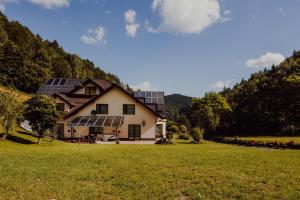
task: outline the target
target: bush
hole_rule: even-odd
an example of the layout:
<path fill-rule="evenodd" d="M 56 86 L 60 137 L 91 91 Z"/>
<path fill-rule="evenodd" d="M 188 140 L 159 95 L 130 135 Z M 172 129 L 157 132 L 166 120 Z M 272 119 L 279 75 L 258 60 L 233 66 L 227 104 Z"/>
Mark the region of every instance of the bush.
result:
<path fill-rule="evenodd" d="M 190 136 L 190 135 L 186 133 L 182 134 L 183 133 L 179 134 L 179 139 L 189 140 Z"/>
<path fill-rule="evenodd" d="M 157 144 L 174 144 L 173 140 L 170 140 L 162 138 L 158 140 L 154 143 Z"/>
<path fill-rule="evenodd" d="M 177 134 L 179 130 L 178 127 L 179 126 L 173 125 L 169 128 L 169 129 L 167 133 L 167 138 L 169 139 L 173 139 L 174 134 Z"/>
<path fill-rule="evenodd" d="M 180 125 L 179 129 L 180 133 L 187 133 L 187 127 L 184 125 Z"/>
<path fill-rule="evenodd" d="M 169 132 L 170 130 L 173 134 L 178 133 L 179 129 L 178 126 L 174 125 L 171 126 Z"/>
<path fill-rule="evenodd" d="M 198 127 L 196 129 L 195 127 L 192 131 L 191 135 L 193 138 L 195 142 L 196 143 L 200 143 L 202 141 L 203 137 L 203 130 Z"/>

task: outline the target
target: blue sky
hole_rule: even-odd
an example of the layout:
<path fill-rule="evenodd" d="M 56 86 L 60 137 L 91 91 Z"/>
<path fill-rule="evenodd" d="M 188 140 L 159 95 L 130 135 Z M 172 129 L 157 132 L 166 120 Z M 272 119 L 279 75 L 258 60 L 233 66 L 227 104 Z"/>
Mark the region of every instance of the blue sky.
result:
<path fill-rule="evenodd" d="M 201 96 L 206 92 L 212 90 L 218 91 L 224 86 L 230 86 L 244 78 L 248 78 L 253 73 L 273 64 L 278 64 L 300 46 L 300 0 L 251 0 L 247 1 L 235 0 L 0 0 L 0 9 L 12 20 L 17 20 L 30 28 L 33 32 L 41 35 L 44 39 L 57 40 L 65 50 L 89 59 L 106 71 L 118 75 L 122 81 L 136 88 L 162 90 L 168 94 L 177 93 L 193 96 Z"/>

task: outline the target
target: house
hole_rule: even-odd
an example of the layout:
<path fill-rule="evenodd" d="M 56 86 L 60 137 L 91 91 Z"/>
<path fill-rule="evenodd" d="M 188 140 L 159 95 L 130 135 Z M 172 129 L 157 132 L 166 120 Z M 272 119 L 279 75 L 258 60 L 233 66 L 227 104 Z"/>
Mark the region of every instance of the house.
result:
<path fill-rule="evenodd" d="M 139 91 L 131 93 L 119 86 L 106 80 L 100 79 L 93 80 L 91 79 L 75 79 L 51 78 L 45 82 L 45 84 L 38 89 L 37 94 L 52 96 L 55 100 L 58 110 L 64 113 L 63 118 L 57 125 L 56 129 L 59 139 L 68 140 L 74 140 L 81 139 L 86 140 L 92 137 L 95 139 L 106 139 L 102 136 L 113 136 L 121 140 L 155 140 L 160 137 L 166 137 L 166 118 L 165 109 L 164 92 L 152 91 Z"/>

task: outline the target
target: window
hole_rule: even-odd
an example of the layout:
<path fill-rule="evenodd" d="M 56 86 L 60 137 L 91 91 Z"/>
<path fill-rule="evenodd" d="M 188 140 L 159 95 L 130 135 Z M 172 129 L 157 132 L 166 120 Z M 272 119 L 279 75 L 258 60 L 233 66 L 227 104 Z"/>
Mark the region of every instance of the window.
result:
<path fill-rule="evenodd" d="M 108 114 L 108 104 L 96 104 L 96 113 L 99 114 Z"/>
<path fill-rule="evenodd" d="M 136 114 L 135 113 L 135 105 L 133 104 L 123 104 L 123 114 L 132 115 Z"/>
<path fill-rule="evenodd" d="M 65 112 L 63 111 L 65 111 L 64 104 L 65 103 L 57 103 L 56 106 L 57 111 Z"/>
<path fill-rule="evenodd" d="M 88 95 L 96 95 L 96 87 L 85 87 L 85 94 Z"/>
<path fill-rule="evenodd" d="M 89 127 L 89 134 L 103 134 L 104 130 L 103 131 L 103 127 Z"/>

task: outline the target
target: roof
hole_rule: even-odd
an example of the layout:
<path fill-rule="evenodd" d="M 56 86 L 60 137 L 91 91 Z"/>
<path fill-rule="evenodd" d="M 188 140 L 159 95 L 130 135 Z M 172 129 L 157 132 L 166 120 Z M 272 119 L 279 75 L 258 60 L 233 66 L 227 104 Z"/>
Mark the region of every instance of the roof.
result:
<path fill-rule="evenodd" d="M 93 79 L 95 80 L 89 79 L 87 79 L 81 83 L 81 84 L 77 86 L 76 85 L 74 89 L 69 92 L 72 93 L 82 88 L 86 85 L 90 83 L 92 83 L 96 85 L 102 92 L 109 88 L 109 87 L 113 84 L 108 81 L 103 79 Z"/>
<path fill-rule="evenodd" d="M 82 85 L 80 84 L 86 80 L 84 79 L 64 79 L 66 80 L 64 84 L 62 85 L 57 84 L 53 84 L 55 81 L 60 79 L 55 79 L 51 78 L 51 79 L 46 80 L 44 85 L 39 88 L 37 92 L 37 94 L 53 95 L 55 93 L 68 93 L 74 89 L 77 86 Z M 52 84 L 49 84 L 51 81 L 52 80 L 55 80 L 53 81 L 52 82 Z"/>
<path fill-rule="evenodd" d="M 149 110 L 153 113 L 161 118 L 165 118 L 165 109 L 164 92 L 158 91 L 138 91 L 133 93 L 129 93 L 128 91 L 121 87 L 115 84 L 103 79 L 75 79 L 55 78 L 51 78 L 44 82 L 46 83 L 38 89 L 37 94 L 42 94 L 51 96 L 58 97 L 70 105 L 70 111 L 63 117 L 67 118 L 79 112 L 83 108 L 93 102 L 107 92 L 113 88 L 117 87 L 129 96 Z M 90 83 L 94 84 L 100 89 L 100 94 L 94 96 L 90 96 L 83 94 L 75 94 L 73 93 Z"/>

